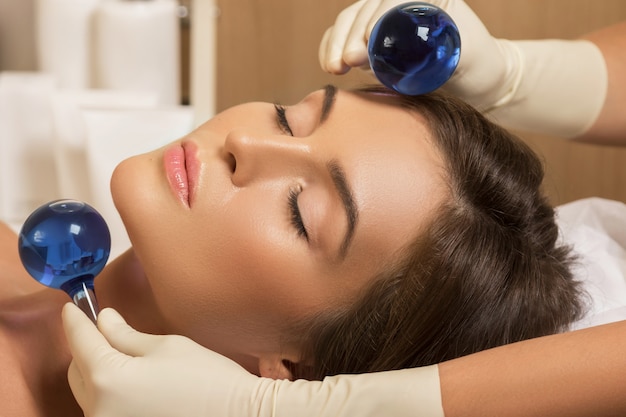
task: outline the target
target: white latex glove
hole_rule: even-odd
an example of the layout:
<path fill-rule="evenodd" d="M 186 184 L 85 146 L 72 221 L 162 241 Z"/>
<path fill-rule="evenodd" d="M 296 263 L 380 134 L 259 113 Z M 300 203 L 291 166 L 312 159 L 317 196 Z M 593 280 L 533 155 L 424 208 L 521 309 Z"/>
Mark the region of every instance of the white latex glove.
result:
<path fill-rule="evenodd" d="M 274 380 L 254 376 L 229 359 L 204 348 L 185 337 L 149 335 L 135 331 L 113 309 L 103 309 L 98 318 L 98 330 L 82 311 L 68 303 L 63 310 L 63 323 L 74 359 L 69 367 L 68 378 L 73 392 L 86 417 L 270 417 L 352 417 L 385 416 L 396 417 L 443 417 L 437 366 L 365 375 L 345 375 L 327 378 L 322 382 Z"/>
<path fill-rule="evenodd" d="M 603 56 L 597 47 L 589 41 L 542 40 L 538 41 L 513 41 L 493 38 L 482 22 L 463 0 L 429 0 L 428 2 L 445 10 L 457 24 L 461 38 L 461 57 L 458 67 L 451 79 L 442 88 L 462 98 L 480 110 L 487 113 L 506 127 L 567 137 L 577 136 L 589 129 L 598 116 L 603 106 L 607 88 L 607 72 Z M 345 73 L 352 67 L 362 67 L 368 64 L 367 42 L 374 25 L 383 14 L 406 0 L 360 0 L 342 11 L 338 16 L 334 25 L 325 32 L 319 50 L 319 58 L 322 69 L 335 74 Z"/>
<path fill-rule="evenodd" d="M 257 378 L 232 361 L 204 348 L 187 338 L 180 336 L 160 336 L 141 333 L 131 328 L 115 310 L 103 308 L 98 317 L 98 330 L 82 311 L 69 303 L 63 308 L 63 324 L 73 358 L 68 371 L 68 378 L 71 389 L 86 417 L 153 417 L 250 416 L 260 414 L 261 407 L 271 411 L 271 404 L 254 404 L 254 396 L 271 401 L 273 380 Z"/>

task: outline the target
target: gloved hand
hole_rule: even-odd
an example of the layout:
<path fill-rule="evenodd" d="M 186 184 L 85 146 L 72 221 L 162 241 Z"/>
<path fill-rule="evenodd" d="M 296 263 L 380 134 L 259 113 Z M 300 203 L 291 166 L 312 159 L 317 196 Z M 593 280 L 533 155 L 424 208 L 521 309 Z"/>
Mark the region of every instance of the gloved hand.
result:
<path fill-rule="evenodd" d="M 397 417 L 409 416 L 443 417 L 437 366 L 365 375 L 345 375 L 327 378 L 322 382 L 275 380 L 254 376 L 229 359 L 202 347 L 185 337 L 149 335 L 135 331 L 113 309 L 103 309 L 98 318 L 98 330 L 82 311 L 68 303 L 63 310 L 63 322 L 70 349 L 74 357 L 68 372 L 70 386 L 86 417 L 199 417 L 203 416 L 220 417 L 325 417 L 372 416 L 387 415 Z"/>
<path fill-rule="evenodd" d="M 270 415 L 273 384 L 272 380 L 259 378 L 249 373 L 233 361 L 206 349 L 183 336 L 160 336 L 141 333 L 131 328 L 114 309 L 103 309 L 98 317 L 98 330 L 84 313 L 69 302 L 63 309 L 63 324 L 73 358 L 68 371 L 68 378 L 71 389 L 86 417 L 102 417 L 249 416 L 260 414 L 264 406 L 264 415 Z M 266 404 L 255 404 L 255 396 L 262 400 L 268 400 Z"/>
<path fill-rule="evenodd" d="M 444 85 L 443 89 L 462 98 L 480 110 L 489 114 L 498 122 L 510 128 L 571 137 L 577 136 L 589 129 L 599 114 L 605 99 L 608 81 L 604 57 L 595 45 L 587 41 L 542 40 L 538 41 L 513 41 L 493 38 L 482 22 L 463 0 L 428 0 L 428 2 L 445 10 L 457 24 L 461 38 L 461 55 L 458 67 L 451 79 Z M 368 64 L 367 42 L 374 25 L 385 12 L 408 0 L 360 0 L 342 11 L 338 16 L 334 25 L 325 32 L 319 50 L 319 58 L 322 69 L 335 74 L 345 73 L 352 67 L 362 67 Z"/>

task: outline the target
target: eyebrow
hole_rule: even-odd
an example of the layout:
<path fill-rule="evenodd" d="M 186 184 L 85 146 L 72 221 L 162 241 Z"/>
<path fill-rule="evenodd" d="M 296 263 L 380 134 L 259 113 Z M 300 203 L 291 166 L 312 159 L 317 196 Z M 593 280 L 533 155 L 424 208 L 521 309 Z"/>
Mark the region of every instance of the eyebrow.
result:
<path fill-rule="evenodd" d="M 326 165 L 328 171 L 337 192 L 342 202 L 347 218 L 347 229 L 339 250 L 339 255 L 342 260 L 346 255 L 353 238 L 358 218 L 358 210 L 348 181 L 344 170 L 340 164 L 336 159 L 331 159 Z M 333 85 L 329 84 L 324 87 L 324 95 L 320 117 L 320 124 L 324 123 L 332 111 L 337 91 L 337 87 Z"/>
<path fill-rule="evenodd" d="M 339 195 L 345 210 L 347 219 L 347 230 L 345 234 L 341 245 L 339 251 L 340 258 L 344 259 L 353 237 L 358 218 L 358 210 L 356 205 L 344 171 L 337 160 L 332 159 L 327 164 L 327 168 L 334 185 Z"/>
<path fill-rule="evenodd" d="M 336 95 L 337 91 L 337 87 L 333 85 L 329 84 L 324 87 L 324 95 L 320 117 L 320 124 L 324 122 L 328 117 L 332 110 Z"/>

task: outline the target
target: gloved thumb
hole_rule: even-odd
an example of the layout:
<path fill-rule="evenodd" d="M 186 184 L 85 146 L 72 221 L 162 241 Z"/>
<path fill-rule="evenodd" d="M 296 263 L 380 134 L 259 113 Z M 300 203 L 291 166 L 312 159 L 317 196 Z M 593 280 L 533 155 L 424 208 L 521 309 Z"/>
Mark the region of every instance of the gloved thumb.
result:
<path fill-rule="evenodd" d="M 126 360 L 127 356 L 121 355 L 112 348 L 105 337 L 101 334 L 90 319 L 77 307 L 71 303 L 66 303 L 62 311 L 63 326 L 70 351 L 74 359 L 72 368 L 75 374 L 80 375 L 92 372 L 104 363 L 110 363 L 117 360 Z"/>
<path fill-rule="evenodd" d="M 124 318 L 113 308 L 105 308 L 98 314 L 98 328 L 112 347 L 120 352 L 133 357 L 144 356 L 156 347 L 161 337 L 159 336 L 139 332 L 125 322 Z"/>

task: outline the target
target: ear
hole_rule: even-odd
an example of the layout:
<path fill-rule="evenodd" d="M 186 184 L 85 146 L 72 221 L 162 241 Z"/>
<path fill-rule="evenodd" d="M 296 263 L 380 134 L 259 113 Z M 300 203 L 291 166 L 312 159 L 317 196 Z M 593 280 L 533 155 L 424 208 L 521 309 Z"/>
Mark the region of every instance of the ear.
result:
<path fill-rule="evenodd" d="M 275 379 L 284 379 L 293 380 L 293 375 L 291 370 L 289 364 L 294 362 L 289 359 L 277 354 L 265 356 L 259 358 L 259 376 Z"/>

